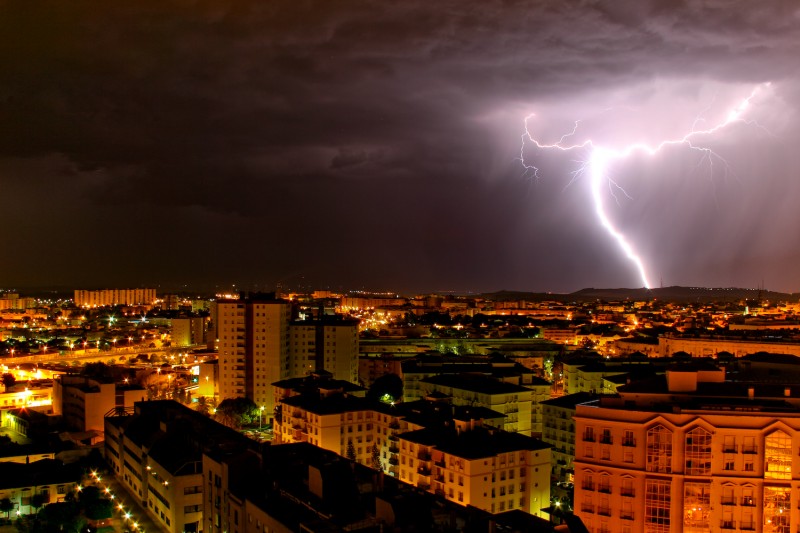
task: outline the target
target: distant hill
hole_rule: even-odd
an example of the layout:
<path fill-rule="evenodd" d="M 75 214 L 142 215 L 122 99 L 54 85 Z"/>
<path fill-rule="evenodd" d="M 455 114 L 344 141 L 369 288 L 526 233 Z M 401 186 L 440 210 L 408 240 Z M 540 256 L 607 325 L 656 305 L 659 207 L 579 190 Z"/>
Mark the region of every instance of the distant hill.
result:
<path fill-rule="evenodd" d="M 732 302 L 758 299 L 776 301 L 788 301 L 800 299 L 800 295 L 753 289 L 731 288 L 712 288 L 673 286 L 653 289 L 639 288 L 632 289 L 628 288 L 604 289 L 587 288 L 571 293 L 535 293 L 516 291 L 503 291 L 481 294 L 483 298 L 495 301 L 511 301 L 516 300 L 539 301 L 553 300 L 564 302 L 582 302 L 596 300 L 651 300 L 655 299 L 672 302 Z"/>

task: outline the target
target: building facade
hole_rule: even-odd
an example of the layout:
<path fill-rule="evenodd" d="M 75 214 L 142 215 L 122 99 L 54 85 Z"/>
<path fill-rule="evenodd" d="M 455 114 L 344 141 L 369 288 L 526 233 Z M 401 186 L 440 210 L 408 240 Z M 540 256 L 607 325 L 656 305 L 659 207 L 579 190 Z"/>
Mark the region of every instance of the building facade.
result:
<path fill-rule="evenodd" d="M 155 289 L 108 289 L 104 290 L 74 290 L 74 302 L 77 307 L 99 307 L 121 305 L 139 305 L 152 306 L 156 299 L 156 293 Z"/>
<path fill-rule="evenodd" d="M 103 382 L 80 375 L 65 374 L 56 377 L 53 381 L 53 413 L 62 416 L 66 425 L 71 428 L 78 431 L 96 431 L 100 433 L 104 431 L 104 417 L 111 411 L 117 409 L 132 409 L 135 402 L 146 400 L 146 390 L 139 386 Z"/>
<path fill-rule="evenodd" d="M 218 301 L 216 330 L 219 346 L 219 388 L 220 400 L 241 397 L 250 398 L 271 417 L 274 409 L 272 383 L 290 377 L 289 354 L 289 324 L 291 317 L 291 306 L 289 302 L 265 295 L 233 300 Z"/>
<path fill-rule="evenodd" d="M 341 318 L 336 316 L 324 316 L 316 319 L 292 322 L 290 326 L 290 356 L 289 369 L 290 377 L 300 377 L 321 371 L 327 371 L 336 379 L 357 383 L 359 368 L 359 349 L 358 320 Z"/>
<path fill-rule="evenodd" d="M 358 321 L 333 316 L 304 321 L 291 321 L 292 307 L 288 301 L 276 299 L 268 295 L 257 295 L 234 300 L 222 300 L 217 304 L 216 329 L 219 347 L 219 399 L 249 397 L 265 412 L 265 422 L 271 422 L 275 406 L 272 384 L 281 380 L 309 375 L 315 372 L 328 371 L 334 378 L 354 383 L 358 382 Z"/>
<path fill-rule="evenodd" d="M 691 372 L 683 368 L 647 382 L 633 383 L 620 388 L 618 395 L 579 405 L 576 410 L 575 512 L 592 532 L 661 533 L 676 531 L 699 533 L 715 531 L 751 531 L 767 533 L 794 533 L 800 525 L 800 428 L 800 387 L 725 381 L 723 370 Z"/>

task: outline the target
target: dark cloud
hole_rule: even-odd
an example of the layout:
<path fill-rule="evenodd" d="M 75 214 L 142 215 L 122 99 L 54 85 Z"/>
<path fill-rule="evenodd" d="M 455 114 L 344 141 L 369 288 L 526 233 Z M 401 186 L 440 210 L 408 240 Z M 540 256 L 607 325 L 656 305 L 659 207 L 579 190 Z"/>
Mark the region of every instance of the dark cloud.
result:
<path fill-rule="evenodd" d="M 798 290 L 792 266 L 800 257 L 800 246 L 787 230 L 800 222 L 795 206 L 800 195 L 795 146 L 798 138 L 800 10 L 793 1 L 737 1 L 523 2 L 235 1 L 149 0 L 121 3 L 81 0 L 73 2 L 2 1 L 0 12 L 0 185 L 7 209 L 0 242 L 15 259 L 0 266 L 0 279 L 11 285 L 226 284 L 306 284 L 410 290 L 490 290 L 504 288 L 566 291 L 588 286 L 638 286 L 632 266 L 596 222 L 584 178 L 570 176 L 586 153 L 552 154 L 526 149 L 526 160 L 536 160 L 541 179 L 531 179 L 517 161 L 524 117 L 535 111 L 537 133 L 556 141 L 578 119 L 608 143 L 630 131 L 657 139 L 691 125 L 694 118 L 717 116 L 759 82 L 772 81 L 769 97 L 753 104 L 753 115 L 773 136 L 754 126 L 733 129 L 710 141 L 730 166 L 710 168 L 694 154 L 678 148 L 648 162 L 640 158 L 615 165 L 615 177 L 632 198 L 608 198 L 609 214 L 647 259 L 652 278 L 672 284 L 767 286 L 772 289 Z"/>

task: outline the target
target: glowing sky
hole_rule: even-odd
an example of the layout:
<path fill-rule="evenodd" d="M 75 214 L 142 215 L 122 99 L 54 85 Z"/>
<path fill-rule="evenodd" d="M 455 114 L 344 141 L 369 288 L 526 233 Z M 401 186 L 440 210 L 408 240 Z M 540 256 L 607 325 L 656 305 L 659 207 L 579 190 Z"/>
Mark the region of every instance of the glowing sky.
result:
<path fill-rule="evenodd" d="M 756 287 L 800 291 L 800 156 L 800 6 L 794 1 L 468 2 L 358 2 L 145 0 L 123 6 L 96 1 L 0 2 L 0 193 L 2 200 L 0 287 L 44 285 L 81 286 L 181 285 L 298 286 L 375 289 L 485 291 L 501 289 L 567 291 L 588 287 L 641 287 L 635 269 L 597 223 L 585 177 L 571 175 L 588 154 L 525 151 L 540 169 L 538 180 L 525 173 L 518 159 L 525 119 L 543 142 L 555 142 L 581 119 L 579 133 L 612 148 L 641 140 L 656 143 L 719 119 L 757 84 L 770 81 L 770 89 L 749 108 L 747 117 L 763 126 L 734 125 L 704 143 L 728 162 L 710 167 L 697 154 L 676 145 L 653 157 L 632 157 L 608 169 L 627 194 L 604 199 L 608 216 L 646 259 L 651 284 Z"/>

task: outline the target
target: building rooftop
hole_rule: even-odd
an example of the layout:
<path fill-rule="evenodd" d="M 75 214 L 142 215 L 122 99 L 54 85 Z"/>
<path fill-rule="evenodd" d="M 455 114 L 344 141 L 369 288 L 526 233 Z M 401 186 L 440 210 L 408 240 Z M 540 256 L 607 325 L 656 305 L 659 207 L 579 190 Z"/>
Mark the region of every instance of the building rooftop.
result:
<path fill-rule="evenodd" d="M 0 462 L 0 490 L 9 489 L 76 482 L 80 481 L 82 474 L 81 466 L 77 464 L 64 465 L 60 460 L 50 459 L 43 459 L 29 464 L 10 462 Z"/>
<path fill-rule="evenodd" d="M 282 403 L 291 407 L 297 407 L 318 415 L 326 415 L 371 409 L 371 405 L 365 399 L 341 394 L 335 394 L 324 397 L 317 395 L 299 395 L 284 399 Z"/>
<path fill-rule="evenodd" d="M 577 405 L 595 400 L 598 398 L 597 394 L 586 392 L 579 392 L 572 394 L 563 396 L 540 402 L 543 405 L 565 408 L 574 409 Z"/>
<path fill-rule="evenodd" d="M 485 376 L 470 374 L 462 374 L 458 375 L 450 374 L 441 374 L 420 380 L 421 383 L 447 387 L 479 393 L 492 395 L 503 394 L 510 394 L 530 392 L 530 389 L 520 386 L 500 381 Z"/>
<path fill-rule="evenodd" d="M 399 434 L 399 438 L 416 443 L 434 447 L 448 454 L 467 459 L 475 459 L 492 457 L 498 454 L 515 451 L 532 450 L 530 451 L 549 449 L 551 446 L 543 441 L 516 433 L 488 429 L 480 427 L 458 433 L 451 427 L 443 428 L 427 428 Z"/>

